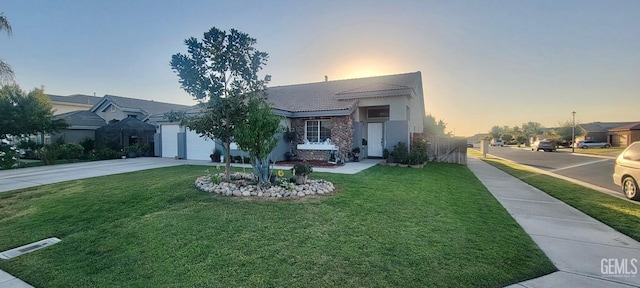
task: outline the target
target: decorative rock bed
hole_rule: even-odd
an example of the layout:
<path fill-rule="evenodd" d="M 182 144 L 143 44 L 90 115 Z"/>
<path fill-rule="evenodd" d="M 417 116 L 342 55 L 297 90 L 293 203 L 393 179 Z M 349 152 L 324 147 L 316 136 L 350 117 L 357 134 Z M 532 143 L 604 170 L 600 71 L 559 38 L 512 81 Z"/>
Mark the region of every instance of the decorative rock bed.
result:
<path fill-rule="evenodd" d="M 278 198 L 285 197 L 302 197 L 314 195 L 324 195 L 332 193 L 335 189 L 333 183 L 323 180 L 307 180 L 307 183 L 302 185 L 288 184 L 293 186 L 293 190 L 281 186 L 275 185 L 268 187 L 263 187 L 260 191 L 256 185 L 250 184 L 253 180 L 253 175 L 246 173 L 231 173 L 232 182 L 225 182 L 215 183 L 211 181 L 212 176 L 208 175 L 197 178 L 194 185 L 199 189 L 206 192 L 219 194 L 226 196 L 249 197 L 274 197 Z M 224 179 L 224 173 L 214 175 L 220 179 Z M 280 179 L 275 183 L 282 182 L 289 182 L 285 179 Z"/>

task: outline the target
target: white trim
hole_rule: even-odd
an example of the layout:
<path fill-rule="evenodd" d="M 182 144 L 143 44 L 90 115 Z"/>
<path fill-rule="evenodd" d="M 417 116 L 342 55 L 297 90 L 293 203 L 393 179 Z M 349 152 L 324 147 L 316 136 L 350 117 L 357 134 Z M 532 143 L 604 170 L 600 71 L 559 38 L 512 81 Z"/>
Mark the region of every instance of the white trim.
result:
<path fill-rule="evenodd" d="M 338 150 L 337 146 L 332 144 L 328 144 L 323 142 L 324 143 L 312 143 L 298 144 L 297 147 L 298 150 Z"/>

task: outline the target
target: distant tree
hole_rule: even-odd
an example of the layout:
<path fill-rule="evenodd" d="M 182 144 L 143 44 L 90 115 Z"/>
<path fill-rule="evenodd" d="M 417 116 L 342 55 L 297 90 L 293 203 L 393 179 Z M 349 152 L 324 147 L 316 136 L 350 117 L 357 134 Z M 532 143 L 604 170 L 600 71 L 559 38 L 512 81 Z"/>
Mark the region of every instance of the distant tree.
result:
<path fill-rule="evenodd" d="M 35 89 L 28 93 L 23 92 L 17 85 L 5 85 L 0 90 L 0 139 L 6 138 L 8 135 L 19 136 L 23 136 L 41 133 L 48 133 L 58 131 L 67 127 L 63 119 L 52 120 L 53 113 L 52 106 L 47 95 L 45 95 L 42 89 Z"/>
<path fill-rule="evenodd" d="M 502 127 L 495 125 L 497 126 L 493 126 L 489 132 L 489 133 L 493 140 L 494 139 L 499 139 L 501 134 L 503 133 L 503 131 Z"/>
<path fill-rule="evenodd" d="M 527 138 L 527 142 L 529 141 L 530 137 L 534 137 L 540 135 L 544 132 L 543 128 L 544 128 L 540 123 L 536 122 L 526 122 L 528 123 L 523 123 L 521 129 L 523 133 Z"/>
<path fill-rule="evenodd" d="M 281 118 L 273 113 L 269 105 L 264 99 L 255 98 L 248 101 L 246 119 L 236 127 L 234 134 L 234 138 L 240 149 L 249 152 L 252 159 L 253 172 L 260 183 L 268 183 L 270 179 L 269 162 L 269 155 L 278 143 L 279 139 L 274 136 L 282 130 L 280 124 Z"/>
<path fill-rule="evenodd" d="M 567 121 L 564 123 L 560 123 L 558 127 L 554 129 L 555 134 L 558 135 L 559 139 L 560 140 L 565 142 L 570 143 L 572 142 L 573 124 L 571 121 Z M 576 126 L 575 129 L 575 137 L 583 136 L 584 135 L 584 131 Z"/>
<path fill-rule="evenodd" d="M 430 114 L 427 114 L 423 119 L 424 134 L 426 135 L 433 136 L 441 136 L 446 134 L 445 131 L 447 124 L 441 119 L 437 121 L 436 121 L 434 116 Z"/>
<path fill-rule="evenodd" d="M 500 135 L 500 139 L 508 143 L 509 142 L 513 139 L 513 135 L 508 133 L 507 133 Z"/>
<path fill-rule="evenodd" d="M 0 83 L 1 85 L 12 83 L 14 79 L 14 73 L 10 65 L 0 60 Z M 12 32 L 12 29 L 10 24 L 6 17 L 3 13 L 0 13 L 0 31 L 5 30 L 8 36 L 11 36 Z"/>
<path fill-rule="evenodd" d="M 178 75 L 180 79 L 181 88 L 198 100 L 206 112 L 190 122 L 189 127 L 203 136 L 222 141 L 226 152 L 226 160 L 225 179 L 230 180 L 230 144 L 234 141 L 234 129 L 246 119 L 246 100 L 265 91 L 268 77 L 263 80 L 258 79 L 258 73 L 266 63 L 269 54 L 254 49 L 257 40 L 232 28 L 229 32 L 213 27 L 203 35 L 202 41 L 192 37 L 183 41 L 187 47 L 188 54 L 173 54 L 170 64 L 172 68 Z"/>

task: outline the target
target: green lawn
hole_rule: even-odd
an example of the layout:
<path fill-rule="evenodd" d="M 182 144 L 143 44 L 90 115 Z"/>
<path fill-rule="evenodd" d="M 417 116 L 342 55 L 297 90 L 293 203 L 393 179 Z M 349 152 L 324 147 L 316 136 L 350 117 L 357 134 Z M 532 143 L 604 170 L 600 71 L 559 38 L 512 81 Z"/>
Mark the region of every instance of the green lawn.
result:
<path fill-rule="evenodd" d="M 590 216 L 604 223 L 618 231 L 640 242 L 640 205 L 614 197 L 592 189 L 547 175 L 537 173 L 530 169 L 512 162 L 493 157 L 479 158 L 560 200 Z"/>
<path fill-rule="evenodd" d="M 194 188 L 195 177 L 204 175 L 205 166 L 181 166 L 67 182 L 0 194 L 0 251 L 53 236 L 63 239 L 59 244 L 8 260 L 0 260 L 0 268 L 38 287 L 256 287 L 370 287 L 375 286 L 416 287 L 499 287 L 556 271 L 555 267 L 469 170 L 461 165 L 431 163 L 424 169 L 377 166 L 355 175 L 339 175 L 314 172 L 310 177 L 328 179 L 339 188 L 334 196 L 296 201 L 258 201 L 207 194 Z"/>

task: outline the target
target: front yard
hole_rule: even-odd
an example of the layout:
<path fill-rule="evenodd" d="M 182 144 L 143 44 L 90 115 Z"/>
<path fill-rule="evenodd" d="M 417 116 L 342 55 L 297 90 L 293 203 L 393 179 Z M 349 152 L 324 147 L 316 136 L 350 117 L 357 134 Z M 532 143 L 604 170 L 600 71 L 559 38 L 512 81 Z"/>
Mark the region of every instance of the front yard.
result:
<path fill-rule="evenodd" d="M 335 195 L 297 201 L 261 201 L 207 194 L 194 188 L 194 178 L 204 175 L 205 166 L 182 166 L 74 181 L 0 194 L 0 252 L 49 237 L 63 239 L 59 244 L 9 260 L 0 260 L 0 268 L 37 287 L 179 287 L 183 286 L 204 287 L 273 286 L 281 287 L 374 286 L 417 287 L 499 287 L 556 271 L 553 265 L 526 234 L 465 166 L 431 163 L 424 169 L 389 167 L 374 167 L 355 175 L 312 173 L 309 178 L 322 178 L 334 183 L 339 191 Z"/>

